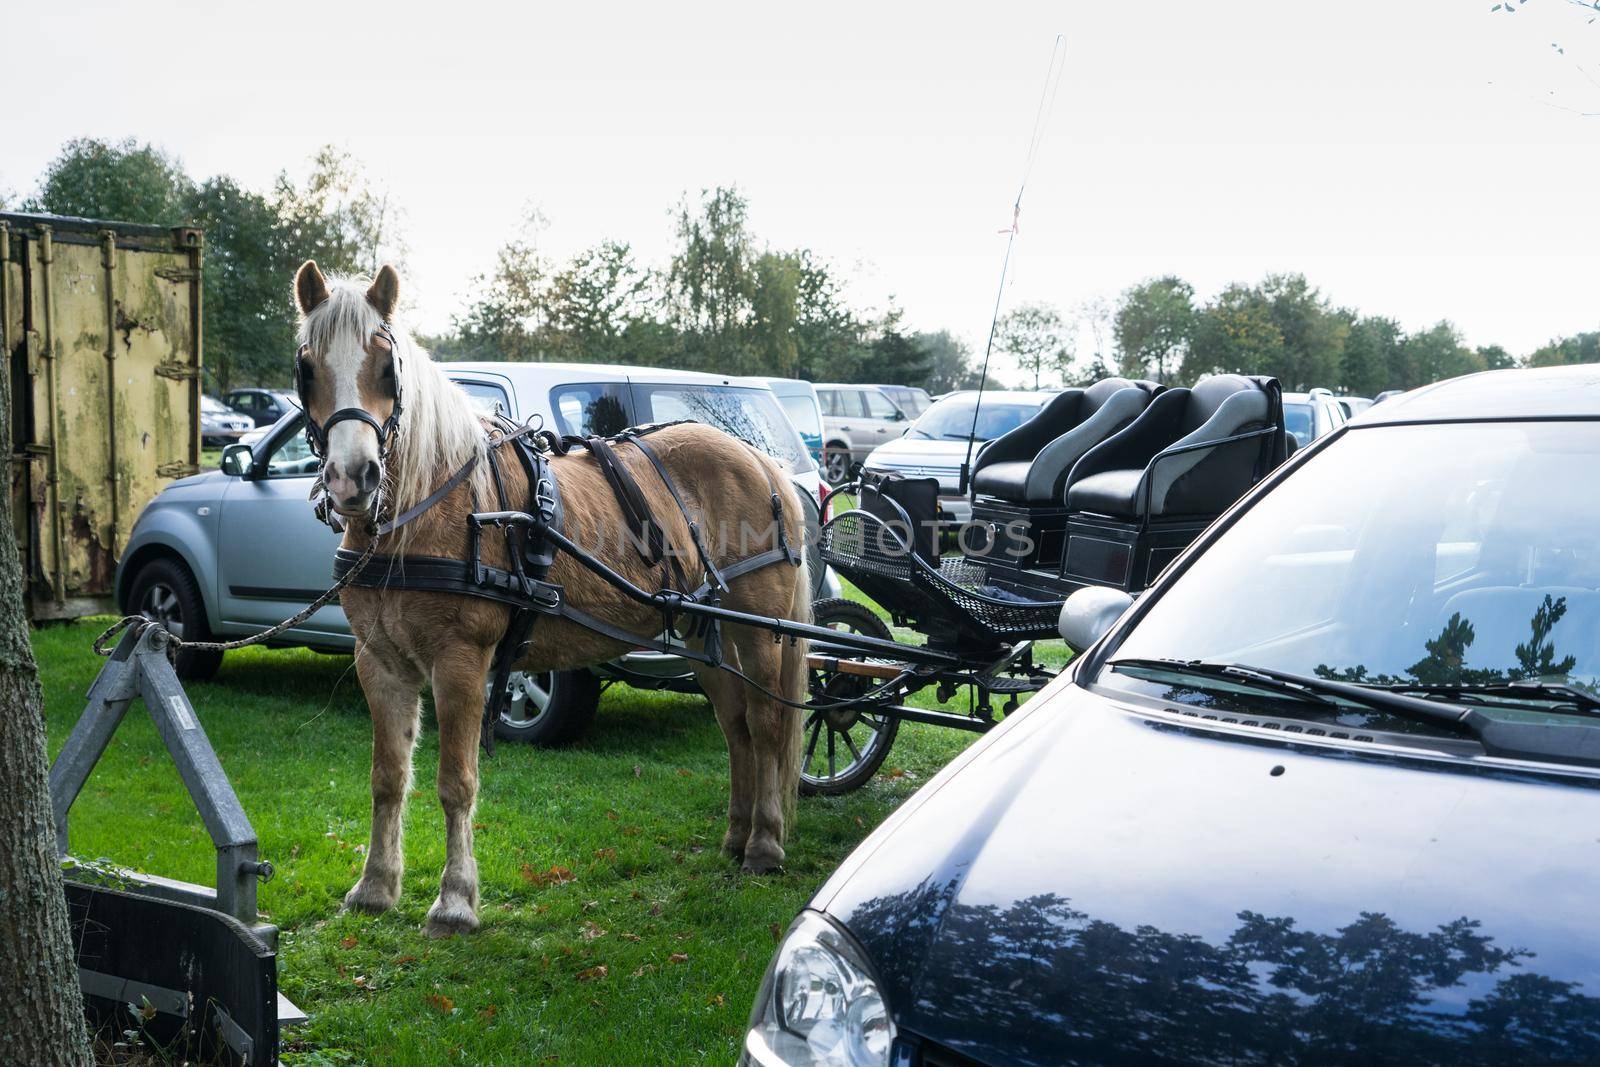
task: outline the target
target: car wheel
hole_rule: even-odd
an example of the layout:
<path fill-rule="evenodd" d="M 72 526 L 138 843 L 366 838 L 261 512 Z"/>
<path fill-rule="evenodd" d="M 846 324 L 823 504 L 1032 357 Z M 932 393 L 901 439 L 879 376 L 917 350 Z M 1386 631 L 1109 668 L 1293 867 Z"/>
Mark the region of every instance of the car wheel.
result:
<path fill-rule="evenodd" d="M 825 706 L 808 712 L 803 728 L 804 752 L 799 790 L 804 795 L 842 795 L 866 785 L 883 763 L 898 731 L 899 719 L 883 713 L 870 703 L 853 706 L 848 701 L 868 694 L 879 682 L 872 678 L 815 668 L 810 673 L 811 700 Z M 813 606 L 813 625 L 892 641 L 893 634 L 881 618 L 865 605 L 839 597 L 816 601 Z"/>
<path fill-rule="evenodd" d="M 583 737 L 596 715 L 601 686 L 599 678 L 587 669 L 549 672 L 513 672 L 508 681 L 509 696 L 494 726 L 495 737 L 502 740 L 552 747 L 573 743 Z"/>
<path fill-rule="evenodd" d="M 841 484 L 847 479 L 851 463 L 851 456 L 848 449 L 832 447 L 825 451 L 825 474 L 830 485 L 835 486 Z"/>
<path fill-rule="evenodd" d="M 130 587 L 128 606 L 130 610 L 158 624 L 180 640 L 207 641 L 212 638 L 198 586 L 187 568 L 180 561 L 160 557 L 144 565 L 137 573 Z M 224 655 L 221 651 L 183 648 L 176 655 L 175 670 L 181 680 L 205 680 L 215 676 Z"/>

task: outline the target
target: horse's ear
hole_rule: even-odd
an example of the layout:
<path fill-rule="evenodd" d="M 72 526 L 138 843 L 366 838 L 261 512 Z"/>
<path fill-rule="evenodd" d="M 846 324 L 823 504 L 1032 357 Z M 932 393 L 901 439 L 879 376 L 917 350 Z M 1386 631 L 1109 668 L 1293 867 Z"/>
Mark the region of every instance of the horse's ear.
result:
<path fill-rule="evenodd" d="M 295 291 L 298 304 L 303 315 L 308 315 L 318 306 L 327 299 L 329 295 L 325 279 L 314 260 L 308 260 L 297 271 L 295 281 Z"/>
<path fill-rule="evenodd" d="M 399 290 L 399 275 L 391 265 L 385 264 L 381 268 L 366 295 L 367 300 L 379 313 L 385 321 L 389 321 L 398 302 Z"/>

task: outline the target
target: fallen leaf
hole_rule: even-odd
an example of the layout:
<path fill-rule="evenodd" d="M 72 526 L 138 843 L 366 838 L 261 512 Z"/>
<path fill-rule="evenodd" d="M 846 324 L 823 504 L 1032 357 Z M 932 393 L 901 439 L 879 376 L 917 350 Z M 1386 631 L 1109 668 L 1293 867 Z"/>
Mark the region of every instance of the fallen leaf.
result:
<path fill-rule="evenodd" d="M 614 860 L 617 858 L 617 850 L 611 846 L 595 850 L 594 855 L 596 859 Z"/>
<path fill-rule="evenodd" d="M 645 964 L 632 973 L 632 977 L 638 978 L 648 973 L 654 972 L 657 968 L 654 964 Z"/>
<path fill-rule="evenodd" d="M 348 950 L 356 947 L 359 941 L 355 936 L 351 935 L 341 939 L 339 943 L 341 947 Z"/>
<path fill-rule="evenodd" d="M 854 819 L 855 825 L 859 828 L 864 828 L 864 822 L 860 816 L 855 816 Z"/>
<path fill-rule="evenodd" d="M 430 994 L 425 998 L 427 1002 L 435 1007 L 442 1013 L 448 1014 L 454 1012 L 454 1005 L 451 998 L 442 994 Z"/>
<path fill-rule="evenodd" d="M 583 903 L 581 910 L 586 913 L 598 907 L 600 903 L 594 899 Z"/>
<path fill-rule="evenodd" d="M 637 764 L 633 766 L 633 774 L 635 778 L 642 778 L 642 767 Z"/>
<path fill-rule="evenodd" d="M 641 828 L 634 826 L 624 826 L 621 831 L 622 835 L 630 837 L 639 836 L 642 832 Z"/>
<path fill-rule="evenodd" d="M 642 941 L 642 938 L 638 935 L 627 932 L 621 932 L 617 935 L 624 940 L 636 943 Z"/>
<path fill-rule="evenodd" d="M 601 964 L 579 972 L 576 976 L 577 980 L 582 981 L 591 981 L 601 979 L 607 977 L 608 973 L 608 966 Z"/>
<path fill-rule="evenodd" d="M 897 767 L 892 767 L 887 774 L 887 778 L 894 779 L 900 778 L 906 776 L 906 772 L 901 768 Z"/>
<path fill-rule="evenodd" d="M 656 903 L 651 906 L 649 913 L 653 916 L 659 917 L 662 913 L 662 906 L 660 903 Z"/>
<path fill-rule="evenodd" d="M 707 1005 L 722 1006 L 725 1002 L 723 995 L 719 994 L 711 995 L 707 1000 Z"/>
<path fill-rule="evenodd" d="M 675 964 L 687 962 L 689 958 L 686 953 L 677 952 L 668 956 L 668 964 Z"/>
<path fill-rule="evenodd" d="M 157 1011 L 151 1003 L 146 999 L 141 996 L 141 1002 L 138 1009 L 140 1015 L 146 1022 L 155 1018 Z"/>
<path fill-rule="evenodd" d="M 497 1013 L 497 1007 L 492 1003 L 479 1011 L 478 1015 L 487 1022 L 493 1019 Z"/>
<path fill-rule="evenodd" d="M 487 829 L 487 824 L 479 822 L 473 824 L 475 830 L 483 830 Z"/>
<path fill-rule="evenodd" d="M 357 975 L 352 981 L 355 986 L 364 988 L 367 987 L 368 981 L 366 975 Z"/>
<path fill-rule="evenodd" d="M 408 954 L 396 958 L 392 963 L 397 966 L 402 966 L 417 961 L 417 956 Z"/>
<path fill-rule="evenodd" d="M 769 930 L 775 942 L 780 940 L 782 935 L 781 929 L 779 924 L 775 922 L 770 925 Z"/>
<path fill-rule="evenodd" d="M 573 881 L 575 877 L 570 869 L 559 866 L 553 866 L 547 871 L 540 872 L 533 869 L 531 865 L 526 863 L 521 866 L 520 872 L 523 879 L 530 884 L 539 887 L 564 884 Z"/>
<path fill-rule="evenodd" d="M 619 819 L 618 813 L 613 809 L 608 809 L 605 813 L 605 817 L 610 820 L 615 821 Z"/>
<path fill-rule="evenodd" d="M 680 768 L 677 773 L 681 777 L 693 777 L 693 772 L 686 768 Z"/>
<path fill-rule="evenodd" d="M 606 930 L 600 927 L 592 921 L 586 921 L 583 925 L 581 932 L 582 938 L 586 940 L 593 940 L 605 936 Z"/>

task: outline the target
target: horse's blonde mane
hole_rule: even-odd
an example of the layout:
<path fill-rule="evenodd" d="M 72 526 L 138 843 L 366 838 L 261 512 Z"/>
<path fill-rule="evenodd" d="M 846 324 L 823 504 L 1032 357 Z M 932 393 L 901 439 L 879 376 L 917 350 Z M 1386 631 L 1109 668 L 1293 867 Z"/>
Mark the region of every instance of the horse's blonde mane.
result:
<path fill-rule="evenodd" d="M 389 323 L 398 346 L 399 374 L 403 408 L 398 427 L 398 438 L 386 472 L 384 487 L 396 515 L 426 497 L 442 481 L 471 458 L 484 452 L 485 432 L 465 393 L 448 379 L 429 355 L 397 322 Z M 328 278 L 328 298 L 302 320 L 301 341 L 324 353 L 344 344 L 364 344 L 383 325 L 383 319 L 366 297 L 369 278 Z M 480 463 L 471 480 L 481 499 L 489 488 L 487 464 Z"/>

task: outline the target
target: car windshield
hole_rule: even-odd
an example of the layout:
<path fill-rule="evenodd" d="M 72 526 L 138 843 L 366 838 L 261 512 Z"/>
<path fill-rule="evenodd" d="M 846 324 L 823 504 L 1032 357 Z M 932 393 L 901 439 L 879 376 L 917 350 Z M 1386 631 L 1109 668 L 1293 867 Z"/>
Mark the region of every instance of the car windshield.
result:
<path fill-rule="evenodd" d="M 910 436 L 937 439 L 966 440 L 973 429 L 974 406 L 979 407 L 975 440 L 986 441 L 1006 433 L 1039 411 L 1040 404 L 990 399 L 986 399 L 978 406 L 976 394 L 965 394 L 945 398 L 935 403 L 914 423 L 908 432 Z"/>
<path fill-rule="evenodd" d="M 210 414 L 233 414 L 232 409 L 221 402 L 209 396 L 202 395 L 200 402 L 201 411 Z"/>
<path fill-rule="evenodd" d="M 1283 406 L 1286 429 L 1301 448 L 1308 445 L 1314 437 L 1314 415 L 1312 405 L 1308 403 L 1285 402 Z"/>
<path fill-rule="evenodd" d="M 815 466 L 803 442 L 769 389 L 724 386 L 644 383 L 632 385 L 636 423 L 647 424 L 689 419 L 713 425 L 788 463 L 794 472 L 814 471 Z"/>
<path fill-rule="evenodd" d="M 1600 497 L 1591 490 L 1600 460 L 1600 424 L 1592 422 L 1495 422 L 1358 428 L 1303 464 L 1249 509 L 1157 600 L 1109 658 L 1243 664 L 1322 679 L 1370 685 L 1526 691 L 1530 683 L 1565 684 L 1600 693 Z M 1116 672 L 1102 671 L 1100 682 L 1122 685 Z"/>

